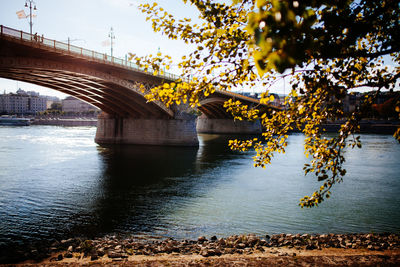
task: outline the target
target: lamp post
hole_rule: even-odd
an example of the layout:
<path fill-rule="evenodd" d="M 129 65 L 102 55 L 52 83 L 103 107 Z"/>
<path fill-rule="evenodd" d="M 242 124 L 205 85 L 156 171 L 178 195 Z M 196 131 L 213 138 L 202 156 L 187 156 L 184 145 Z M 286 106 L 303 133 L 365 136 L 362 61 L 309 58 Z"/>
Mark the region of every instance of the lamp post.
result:
<path fill-rule="evenodd" d="M 108 36 L 109 38 L 110 36 L 111 46 L 111 57 L 113 57 L 113 39 L 115 39 L 115 36 L 113 32 L 113 28 L 111 26 L 110 32 Z"/>
<path fill-rule="evenodd" d="M 33 14 L 32 11 L 32 4 L 33 6 L 33 10 L 37 10 L 36 5 L 36 3 L 32 0 L 27 0 L 25 1 L 25 5 L 26 9 L 28 7 L 28 3 L 29 3 L 29 7 L 30 13 L 29 11 L 30 23 L 29 21 L 30 27 L 30 33 L 32 36 L 32 28 L 33 24 L 32 19 Z"/>

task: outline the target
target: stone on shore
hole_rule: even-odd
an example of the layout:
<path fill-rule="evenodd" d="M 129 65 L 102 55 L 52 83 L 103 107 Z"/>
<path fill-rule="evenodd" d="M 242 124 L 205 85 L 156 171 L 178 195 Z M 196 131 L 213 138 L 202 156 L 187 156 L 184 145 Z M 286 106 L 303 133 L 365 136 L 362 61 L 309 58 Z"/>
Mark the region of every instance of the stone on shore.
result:
<path fill-rule="evenodd" d="M 201 236 L 196 240 L 182 240 L 178 241 L 172 239 L 147 241 L 145 240 L 136 240 L 133 238 L 118 238 L 114 236 L 107 236 L 90 240 L 80 238 L 63 240 L 59 242 L 55 242 L 48 248 L 38 248 L 32 247 L 24 254 L 24 258 L 37 259 L 48 257 L 50 253 L 64 252 L 58 255 L 54 260 L 59 260 L 63 258 L 72 258 L 76 253 L 80 253 L 94 261 L 106 255 L 108 258 L 118 261 L 128 258 L 129 255 L 161 255 L 165 254 L 178 255 L 200 255 L 204 257 L 220 256 L 226 254 L 250 254 L 268 251 L 274 253 L 273 248 L 285 247 L 301 250 L 312 250 L 328 248 L 361 249 L 365 249 L 377 251 L 399 249 L 400 247 L 400 238 L 398 234 L 323 234 L 319 235 L 303 234 L 281 234 L 267 235 L 262 240 L 259 236 L 252 234 L 246 235 L 235 235 L 224 238 L 218 238 L 214 235 L 208 240 L 205 236 Z"/>

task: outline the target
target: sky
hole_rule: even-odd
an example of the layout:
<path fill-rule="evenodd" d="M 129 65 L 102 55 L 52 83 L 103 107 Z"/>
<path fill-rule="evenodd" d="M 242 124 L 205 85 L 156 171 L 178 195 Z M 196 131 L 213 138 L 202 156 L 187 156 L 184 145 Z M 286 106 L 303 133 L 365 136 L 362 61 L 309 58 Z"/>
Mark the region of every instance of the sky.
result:
<path fill-rule="evenodd" d="M 154 2 L 151 0 L 34 0 L 37 10 L 33 12 L 36 16 L 33 21 L 33 32 L 48 38 L 66 42 L 70 38 L 71 44 L 104 53 L 110 54 L 110 46 L 103 46 L 103 42 L 107 40 L 112 26 L 115 37 L 113 48 L 113 56 L 124 58 L 130 52 L 142 56 L 157 53 L 159 48 L 162 53 L 170 55 L 174 59 L 178 60 L 184 55 L 190 53 L 194 47 L 177 40 L 170 40 L 160 33 L 154 33 L 150 22 L 146 21 L 146 15 L 140 12 L 137 7 L 141 3 Z M 24 31 L 29 33 L 29 19 L 18 19 L 16 12 L 22 10 L 29 15 L 29 8 L 24 8 L 25 0 L 0 0 L 0 24 L 5 26 Z M 67 96 L 60 92 L 31 84 L 0 78 L 0 93 L 7 92 L 15 92 L 20 88 L 26 91 L 36 91 L 43 95 L 51 95 L 63 98 Z M 198 17 L 197 10 L 188 4 L 184 4 L 182 0 L 157 0 L 160 6 L 178 18 L 188 17 L 193 19 Z M 281 80 L 269 91 L 280 94 L 288 93 L 290 88 L 289 82 Z M 247 91 L 257 92 L 257 89 L 252 88 Z"/>
<path fill-rule="evenodd" d="M 110 54 L 110 47 L 102 44 L 105 40 L 110 40 L 108 36 L 112 26 L 115 37 L 113 48 L 113 55 L 122 58 L 129 52 L 142 56 L 150 54 L 156 54 L 159 50 L 177 59 L 190 52 L 193 48 L 178 40 L 169 40 L 160 33 L 154 33 L 150 22 L 146 21 L 146 16 L 137 9 L 138 4 L 153 1 L 131 0 L 35 0 L 37 10 L 33 12 L 37 16 L 33 20 L 33 33 L 43 34 L 45 38 L 53 39 L 66 42 L 70 38 L 71 44 L 104 53 Z M 29 15 L 29 8 L 24 8 L 25 0 L 0 0 L 0 24 L 5 26 L 24 31 L 30 33 L 29 19 L 18 19 L 16 12 L 22 10 Z M 0 92 L 15 92 L 18 87 L 26 91 L 36 91 L 43 95 L 51 95 L 63 98 L 67 95 L 54 90 L 22 82 L 0 78 Z M 197 12 L 195 8 L 189 5 L 185 5 L 181 0 L 156 0 L 162 7 L 179 18 L 188 17 L 197 17 Z"/>

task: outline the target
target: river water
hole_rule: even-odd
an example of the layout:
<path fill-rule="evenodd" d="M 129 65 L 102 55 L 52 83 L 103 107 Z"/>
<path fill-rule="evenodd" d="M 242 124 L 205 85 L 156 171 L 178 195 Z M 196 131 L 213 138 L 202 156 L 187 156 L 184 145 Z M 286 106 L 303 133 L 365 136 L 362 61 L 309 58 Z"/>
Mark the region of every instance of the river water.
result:
<path fill-rule="evenodd" d="M 315 233 L 400 232 L 400 145 L 389 135 L 362 135 L 363 148 L 346 151 L 348 172 L 343 183 L 334 188 L 332 198 L 314 209 L 302 209 L 297 206 L 300 198 L 313 192 L 319 185 L 314 176 L 304 176 L 302 166 L 307 160 L 303 153 L 303 134 L 294 134 L 289 137 L 289 146 L 286 155 L 277 155 L 266 169 L 254 168 L 251 158 L 253 152 L 239 153 L 230 151 L 227 147 L 228 136 L 200 135 L 200 148 L 190 148 L 146 146 L 100 147 L 94 143 L 95 127 L 77 127 L 31 126 L 27 127 L 0 127 L 0 247 L 35 242 L 44 242 L 76 236 L 94 237 L 109 234 L 131 235 L 139 237 L 156 238 L 194 239 L 201 235 L 212 236 L 252 233 L 263 235 L 267 233 Z"/>

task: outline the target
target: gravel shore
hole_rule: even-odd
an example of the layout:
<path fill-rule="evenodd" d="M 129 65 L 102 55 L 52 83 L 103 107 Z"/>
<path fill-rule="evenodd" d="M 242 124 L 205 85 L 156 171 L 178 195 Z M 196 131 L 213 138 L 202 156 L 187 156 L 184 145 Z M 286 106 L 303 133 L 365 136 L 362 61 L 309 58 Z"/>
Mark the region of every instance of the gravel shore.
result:
<path fill-rule="evenodd" d="M 114 236 L 107 236 L 95 239 L 89 239 L 75 238 L 54 242 L 51 247 L 38 249 L 33 248 L 18 259 L 9 259 L 8 263 L 15 263 L 19 262 L 23 265 L 30 264 L 44 266 L 62 266 L 70 264 L 108 264 L 115 263 L 119 265 L 144 264 L 143 266 L 153 266 L 176 265 L 180 266 L 195 265 L 206 265 L 227 266 L 236 265 L 262 266 L 269 262 L 274 265 L 279 264 L 289 266 L 299 261 L 303 262 L 307 267 L 315 264 L 332 263 L 325 266 L 340 266 L 355 263 L 364 263 L 358 266 L 400 266 L 400 236 L 396 234 L 323 234 L 319 235 L 303 234 L 282 234 L 259 236 L 250 234 L 248 235 L 236 235 L 223 238 L 202 236 L 195 240 L 175 240 L 171 239 L 150 241 L 137 240 L 132 238 L 118 238 Z M 364 264 L 376 263 L 371 265 Z"/>

